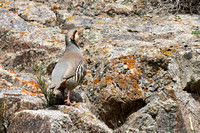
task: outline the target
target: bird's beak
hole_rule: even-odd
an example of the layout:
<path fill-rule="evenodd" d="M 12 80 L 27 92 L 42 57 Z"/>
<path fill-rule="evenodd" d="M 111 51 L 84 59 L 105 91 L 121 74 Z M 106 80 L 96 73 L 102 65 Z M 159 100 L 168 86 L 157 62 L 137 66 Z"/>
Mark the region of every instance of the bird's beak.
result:
<path fill-rule="evenodd" d="M 81 32 L 82 34 L 82 30 L 77 30 L 78 36 Z"/>

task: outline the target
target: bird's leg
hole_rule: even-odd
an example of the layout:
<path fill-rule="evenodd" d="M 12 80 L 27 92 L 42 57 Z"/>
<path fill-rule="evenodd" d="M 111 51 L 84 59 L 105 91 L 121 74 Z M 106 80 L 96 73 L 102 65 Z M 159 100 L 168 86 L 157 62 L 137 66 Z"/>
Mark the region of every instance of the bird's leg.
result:
<path fill-rule="evenodd" d="M 72 91 L 68 89 L 67 98 L 67 100 L 65 100 L 65 104 L 68 105 L 72 105 L 74 104 L 70 102 L 70 92 Z"/>

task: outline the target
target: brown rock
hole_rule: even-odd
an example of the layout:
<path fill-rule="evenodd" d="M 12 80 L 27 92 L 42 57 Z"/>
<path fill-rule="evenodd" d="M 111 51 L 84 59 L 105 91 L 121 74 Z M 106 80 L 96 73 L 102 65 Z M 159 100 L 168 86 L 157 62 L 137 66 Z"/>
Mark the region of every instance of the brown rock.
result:
<path fill-rule="evenodd" d="M 115 14 L 122 14 L 129 15 L 134 12 L 133 6 L 131 3 L 129 6 L 118 4 L 107 4 L 109 5 L 105 5 L 107 6 L 102 10 L 103 12 L 109 14 L 107 15 L 113 16 Z"/>

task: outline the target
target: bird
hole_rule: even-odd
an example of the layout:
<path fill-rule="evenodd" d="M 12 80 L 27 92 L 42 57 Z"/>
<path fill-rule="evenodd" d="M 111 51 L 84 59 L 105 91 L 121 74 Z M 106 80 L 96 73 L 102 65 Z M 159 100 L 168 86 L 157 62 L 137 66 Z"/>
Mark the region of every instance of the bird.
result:
<path fill-rule="evenodd" d="M 80 35 L 82 32 L 81 30 L 71 29 L 70 29 L 65 36 L 65 40 L 66 48 L 64 54 L 55 66 L 52 72 L 51 77 L 51 82 L 50 89 L 56 89 L 60 90 L 61 93 L 63 98 L 66 105 L 74 105 L 74 104 L 70 102 L 70 94 L 71 90 L 75 89 L 78 85 L 80 85 L 84 78 L 86 74 L 87 67 L 87 63 L 83 56 L 81 52 L 81 50 L 77 43 L 79 41 L 80 37 Z M 66 89 L 68 89 L 67 98 L 66 100 L 65 98 L 65 93 L 64 93 Z"/>

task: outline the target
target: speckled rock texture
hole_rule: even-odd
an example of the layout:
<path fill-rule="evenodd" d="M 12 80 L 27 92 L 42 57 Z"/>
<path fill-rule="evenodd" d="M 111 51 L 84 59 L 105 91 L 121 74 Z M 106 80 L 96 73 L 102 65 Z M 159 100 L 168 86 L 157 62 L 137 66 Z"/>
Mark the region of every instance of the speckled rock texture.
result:
<path fill-rule="evenodd" d="M 49 132 L 53 133 L 56 132 L 60 133 L 69 132 L 112 132 L 112 130 L 107 127 L 104 123 L 98 120 L 89 110 L 82 108 L 82 105 L 81 105 L 74 107 L 60 106 L 58 110 L 25 110 L 15 114 L 14 119 L 10 125 L 8 131 L 9 132 Z M 19 126 L 24 128 L 18 128 Z M 23 122 L 26 121 L 26 123 Z"/>
<path fill-rule="evenodd" d="M 177 9 L 171 1 L 145 0 L 121 0 L 113 1 L 99 0 L 95 1 L 91 0 L 86 1 L 82 0 L 34 0 L 17 0 L 13 1 L 3 0 L 0 3 L 0 132 L 57 132 L 63 133 L 66 132 L 103 132 L 110 133 L 114 132 L 141 133 L 164 133 L 168 132 L 172 133 L 176 132 L 187 133 L 200 131 L 199 123 L 200 119 L 200 38 L 199 34 L 193 34 L 193 31 L 199 31 L 200 23 L 200 18 L 198 8 L 200 7 L 199 3 L 194 0 L 190 2 L 179 1 Z M 50 84 L 50 75 L 55 65 L 65 50 L 65 44 L 64 37 L 67 32 L 68 27 L 74 24 L 79 29 L 83 31 L 83 39 L 78 43 L 88 64 L 88 69 L 85 79 L 82 84 L 73 91 L 70 96 L 72 101 L 76 103 L 74 106 L 69 106 L 63 105 L 61 96 L 59 92 L 55 90 L 56 98 L 55 105 L 47 106 L 44 95 L 38 88 L 37 77 L 39 75 L 43 76 L 46 80 L 46 85 Z"/>

